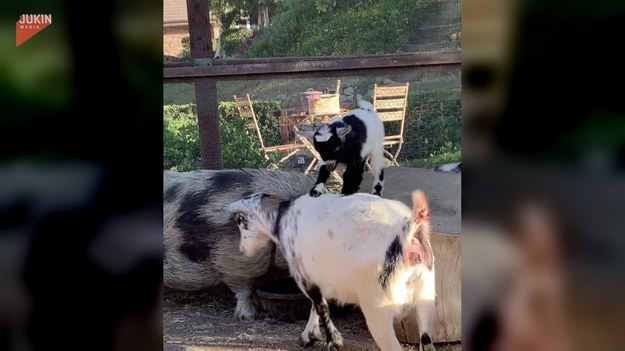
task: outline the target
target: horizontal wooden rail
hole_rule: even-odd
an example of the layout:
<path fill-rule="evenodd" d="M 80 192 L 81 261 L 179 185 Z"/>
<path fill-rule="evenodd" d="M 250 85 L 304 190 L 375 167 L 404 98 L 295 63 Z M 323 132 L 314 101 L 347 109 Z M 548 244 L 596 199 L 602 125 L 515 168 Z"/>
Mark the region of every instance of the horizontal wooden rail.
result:
<path fill-rule="evenodd" d="M 416 52 L 411 53 L 353 56 L 336 56 L 256 59 L 228 60 L 214 60 L 211 66 L 196 66 L 164 65 L 164 83 L 191 82 L 196 78 L 214 78 L 218 80 L 247 80 L 293 78 L 329 77 L 334 76 L 352 76 L 372 74 L 400 74 L 407 73 L 419 66 L 460 65 L 461 61 L 461 52 L 436 53 L 432 52 Z"/>

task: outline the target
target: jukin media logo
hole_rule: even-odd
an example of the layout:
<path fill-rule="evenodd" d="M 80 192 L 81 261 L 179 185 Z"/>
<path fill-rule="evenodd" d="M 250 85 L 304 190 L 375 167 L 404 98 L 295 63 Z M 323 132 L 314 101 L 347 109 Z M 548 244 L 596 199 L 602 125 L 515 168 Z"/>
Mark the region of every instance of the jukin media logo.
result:
<path fill-rule="evenodd" d="M 45 28 L 52 24 L 52 14 L 24 14 L 20 16 L 20 20 L 16 22 L 16 47 L 20 45 L 27 40 Z"/>

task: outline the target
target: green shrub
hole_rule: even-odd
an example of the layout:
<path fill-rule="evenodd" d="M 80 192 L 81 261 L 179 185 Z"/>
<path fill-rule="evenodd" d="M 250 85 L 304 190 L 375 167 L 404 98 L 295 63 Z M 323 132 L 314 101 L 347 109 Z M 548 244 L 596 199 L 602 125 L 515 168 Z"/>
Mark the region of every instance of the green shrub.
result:
<path fill-rule="evenodd" d="M 261 133 L 265 146 L 274 146 L 280 144 L 280 131 L 278 117 L 280 106 L 279 101 L 263 101 L 257 100 L 252 102 L 254 110 L 260 126 Z M 234 102 L 220 102 L 219 107 L 219 116 L 226 118 L 234 117 L 241 119 L 235 104 Z M 252 131 L 256 140 L 257 138 L 253 129 Z"/>
<path fill-rule="evenodd" d="M 182 50 L 181 54 L 180 61 L 189 61 L 192 59 L 190 45 L 190 36 L 186 36 L 181 39 L 182 46 Z M 213 38 L 212 43 L 213 50 L 214 52 L 217 48 L 217 40 Z"/>
<path fill-rule="evenodd" d="M 238 168 L 266 168 L 269 164 L 265 158 L 263 153 L 259 150 L 260 146 L 257 137 L 254 132 L 246 127 L 247 121 L 241 118 L 238 116 L 220 116 L 220 126 L 222 153 L 223 165 L 225 169 Z"/>
<path fill-rule="evenodd" d="M 429 158 L 431 154 L 437 152 L 449 142 L 454 146 L 460 147 L 461 141 L 461 114 L 460 89 L 447 89 L 449 90 L 425 91 L 409 91 L 404 132 L 405 143 L 400 156 L 401 160 L 412 159 L 424 159 Z M 388 130 L 392 132 L 392 128 Z"/>
<path fill-rule="evenodd" d="M 223 31 L 221 35 L 221 41 L 222 49 L 224 53 L 227 57 L 231 57 L 235 56 L 238 48 L 242 45 L 244 40 L 251 36 L 253 32 L 251 29 L 241 28 L 230 28 Z"/>
<path fill-rule="evenodd" d="M 460 146 L 456 145 L 449 141 L 443 146 L 429 154 L 426 158 L 410 160 L 401 164 L 407 167 L 430 168 L 434 168 L 442 165 L 461 161 L 461 153 Z"/>
<path fill-rule="evenodd" d="M 198 133 L 195 104 L 187 104 L 185 105 L 168 105 L 164 106 L 164 126 L 163 130 L 164 152 L 164 169 L 180 171 L 188 171 L 200 168 L 199 131 Z"/>
<path fill-rule="evenodd" d="M 164 105 L 164 168 L 179 171 L 187 171 L 199 169 L 201 164 L 199 141 L 199 133 L 197 121 L 195 104 L 188 104 L 184 105 Z M 260 144 L 255 131 L 247 128 L 248 121 L 240 118 L 234 102 L 221 102 L 218 109 L 221 138 L 222 158 L 224 168 L 264 168 L 270 165 L 259 148 Z M 277 145 L 280 141 L 280 134 L 278 121 L 273 112 L 279 110 L 279 103 L 275 101 L 254 101 L 253 105 L 258 118 L 264 140 L 266 146 Z"/>
<path fill-rule="evenodd" d="M 324 55 L 348 55 L 360 51 L 367 53 L 393 53 L 405 46 L 412 30 L 421 18 L 422 9 L 431 4 L 434 0 L 354 0 L 314 2 L 309 0 L 294 0 L 284 5 L 282 11 L 274 16 L 270 27 L 266 29 L 265 33 L 254 41 L 245 53 L 245 57 L 315 56 Z"/>
<path fill-rule="evenodd" d="M 182 60 L 187 61 L 191 60 L 192 56 L 191 57 L 190 42 L 190 36 L 186 36 L 181 39 L 182 48 L 181 59 Z"/>

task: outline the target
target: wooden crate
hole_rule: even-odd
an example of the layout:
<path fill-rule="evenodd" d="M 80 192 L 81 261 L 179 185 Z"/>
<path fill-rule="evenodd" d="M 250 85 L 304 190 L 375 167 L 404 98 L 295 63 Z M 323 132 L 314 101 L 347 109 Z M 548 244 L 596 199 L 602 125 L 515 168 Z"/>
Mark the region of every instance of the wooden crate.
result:
<path fill-rule="evenodd" d="M 461 244 L 460 235 L 452 235 L 437 233 L 432 233 L 432 247 L 435 257 L 436 293 L 436 315 L 432 335 L 433 342 L 453 342 L 461 340 Z M 412 314 L 399 321 L 394 322 L 394 328 L 399 342 L 417 344 L 421 341 L 419 333 L 416 314 Z"/>

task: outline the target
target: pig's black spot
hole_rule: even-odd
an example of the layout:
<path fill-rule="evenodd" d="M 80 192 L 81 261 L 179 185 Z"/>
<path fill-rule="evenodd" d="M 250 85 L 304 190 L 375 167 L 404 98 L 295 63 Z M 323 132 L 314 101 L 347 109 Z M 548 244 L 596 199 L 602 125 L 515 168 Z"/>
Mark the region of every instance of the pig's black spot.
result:
<path fill-rule="evenodd" d="M 166 203 L 172 201 L 179 196 L 182 185 L 178 183 L 167 188 L 164 194 L 164 200 Z"/>

